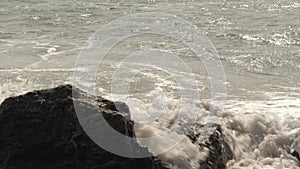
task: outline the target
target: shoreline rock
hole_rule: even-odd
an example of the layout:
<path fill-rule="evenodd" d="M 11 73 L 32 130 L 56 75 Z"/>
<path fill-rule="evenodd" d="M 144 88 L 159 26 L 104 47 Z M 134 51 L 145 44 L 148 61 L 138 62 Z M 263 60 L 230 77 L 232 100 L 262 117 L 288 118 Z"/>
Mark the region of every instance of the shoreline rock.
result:
<path fill-rule="evenodd" d="M 0 168 L 3 169 L 46 169 L 50 168 L 61 169 L 72 169 L 76 168 L 111 169 L 119 168 L 130 169 L 138 169 L 142 168 L 149 169 L 162 169 L 164 168 L 158 160 L 153 157 L 133 159 L 118 156 L 106 151 L 94 143 L 85 133 L 81 127 L 77 119 L 73 104 L 72 91 L 72 86 L 66 85 L 52 89 L 30 92 L 24 95 L 7 99 L 1 104 L 0 109 Z M 108 123 L 114 127 L 121 133 L 133 136 L 133 122 L 127 119 L 110 107 L 114 103 L 103 99 L 103 101 L 98 101 L 102 114 L 105 118 L 109 119 Z M 90 103 L 86 103 L 82 101 L 86 105 L 85 109 L 89 110 Z M 146 148 L 140 147 L 142 151 L 148 151 Z M 121 124 L 125 121 L 127 122 L 127 126 Z"/>
<path fill-rule="evenodd" d="M 64 85 L 55 88 L 30 92 L 24 95 L 8 98 L 0 105 L 0 169 L 38 169 L 42 168 L 47 169 L 72 169 L 76 168 L 81 169 L 113 169 L 117 168 L 128 169 L 168 169 L 164 163 L 156 157 L 138 158 L 135 159 L 123 157 L 108 152 L 94 143 L 84 131 L 81 126 L 77 118 L 74 107 L 73 101 L 83 103 L 85 111 L 90 111 L 94 113 L 101 113 L 108 123 L 112 127 L 120 133 L 131 137 L 135 137 L 134 128 L 134 122 L 130 120 L 130 115 L 129 108 L 123 103 L 110 101 L 98 96 L 88 96 L 83 92 L 76 89 L 74 95 L 71 85 Z M 187 134 L 194 144 L 199 144 L 199 147 L 205 147 L 209 149 L 209 155 L 206 161 L 199 162 L 201 165 L 201 169 L 219 169 L 226 168 L 227 161 L 233 158 L 233 153 L 231 152 L 223 134 L 221 126 L 215 125 L 215 131 L 206 142 L 197 143 L 197 138 L 200 134 L 197 126 Z M 125 139 L 123 142 L 129 145 L 133 145 L 139 148 L 131 150 L 151 154 L 147 148 L 139 146 L 137 142 L 133 142 L 127 143 Z M 84 100 L 76 100 L 78 95 L 83 96 Z M 93 107 L 97 106 L 99 111 L 95 111 Z"/>
<path fill-rule="evenodd" d="M 199 142 L 198 139 L 199 141 L 198 137 L 202 134 L 198 132 L 203 126 L 200 125 L 196 123 L 191 131 L 187 135 L 191 140 L 194 144 L 198 144 L 202 149 L 206 147 L 209 151 L 209 154 L 206 160 L 200 162 L 201 169 L 225 169 L 226 167 L 226 163 L 234 158 L 234 155 L 229 146 L 227 141 L 226 141 L 224 136 L 222 130 L 221 126 L 219 124 L 215 124 L 210 127 L 214 129 L 213 132 L 205 142 Z"/>

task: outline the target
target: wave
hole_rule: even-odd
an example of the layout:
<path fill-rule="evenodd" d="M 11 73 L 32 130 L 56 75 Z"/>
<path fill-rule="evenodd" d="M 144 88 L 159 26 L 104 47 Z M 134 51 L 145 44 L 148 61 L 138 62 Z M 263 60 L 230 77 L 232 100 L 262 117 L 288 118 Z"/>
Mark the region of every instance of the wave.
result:
<path fill-rule="evenodd" d="M 205 101 L 185 100 L 181 102 L 177 99 L 161 99 L 155 96 L 156 100 L 148 103 L 135 99 L 131 99 L 128 103 L 131 110 L 133 120 L 138 122 L 143 117 L 150 117 L 160 112 L 159 118 L 152 122 L 142 123 L 136 123 L 135 129 L 138 140 L 140 144 L 156 151 L 163 147 L 154 142 L 146 142 L 139 138 L 153 137 L 159 135 L 165 131 L 174 131 L 179 135 L 184 137 L 183 141 L 170 150 L 160 155 L 159 158 L 168 163 L 173 169 L 182 168 L 196 169 L 200 167 L 197 161 L 203 161 L 207 156 L 207 151 L 200 151 L 197 144 L 192 143 L 184 134 L 184 130 L 188 125 L 190 121 L 194 118 L 195 122 L 208 127 L 210 123 L 218 121 L 222 125 L 224 133 L 235 158 L 227 163 L 227 168 L 231 169 L 250 168 L 270 169 L 299 168 L 299 160 L 292 154 L 300 151 L 300 114 L 299 99 L 279 99 L 272 101 L 242 102 L 244 101 L 227 101 L 227 106 L 222 112 L 216 113 L 211 113 L 208 108 L 212 106 L 209 101 Z M 161 145 L 167 144 L 162 141 Z M 207 133 L 207 131 L 202 131 L 202 133 Z M 164 141 L 169 143 L 169 139 Z"/>
<path fill-rule="evenodd" d="M 207 126 L 213 122 L 218 122 L 221 126 L 235 158 L 227 163 L 227 168 L 231 169 L 244 168 L 276 169 L 291 168 L 299 168 L 299 160 L 291 154 L 300 151 L 300 101 L 298 95 L 294 97 L 278 97 L 268 101 L 251 101 L 227 100 L 223 111 L 219 110 L 213 113 L 208 109 L 212 106 L 208 100 L 182 100 L 165 98 L 158 92 L 150 93 L 147 97 L 150 98 L 151 102 L 147 102 L 137 99 L 132 95 L 129 101 L 124 100 L 130 106 L 132 119 L 136 121 L 135 130 L 138 141 L 141 145 L 146 146 L 153 150 L 158 151 L 165 148 L 164 143 L 146 142 L 140 138 L 145 138 L 155 136 L 167 131 L 172 131 L 183 138 L 181 142 L 173 148 L 157 157 L 166 162 L 174 169 L 181 168 L 196 169 L 200 167 L 198 161 L 203 161 L 207 156 L 208 152 L 204 150 L 200 151 L 198 145 L 190 141 L 185 134 L 185 129 L 189 127 L 192 122 Z M 32 87 L 28 84 L 24 84 L 23 88 L 19 83 L 14 88 L 14 93 L 9 93 L 6 91 L 12 91 L 11 84 L 6 86 L 2 86 L 1 91 L 2 93 L 1 97 L 7 97 L 38 88 L 37 86 Z M 208 128 L 203 128 L 203 139 L 208 137 L 210 132 Z M 112 97 L 116 100 L 122 101 L 127 98 L 118 97 L 120 98 Z M 146 118 L 151 120 L 147 121 L 141 121 Z M 165 142 L 170 142 L 170 140 L 165 140 Z"/>

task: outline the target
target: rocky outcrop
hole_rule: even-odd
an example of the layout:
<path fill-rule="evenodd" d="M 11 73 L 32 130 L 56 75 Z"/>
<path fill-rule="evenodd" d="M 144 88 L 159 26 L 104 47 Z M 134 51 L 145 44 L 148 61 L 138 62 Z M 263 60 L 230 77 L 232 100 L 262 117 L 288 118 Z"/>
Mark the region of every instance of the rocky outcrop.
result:
<path fill-rule="evenodd" d="M 299 167 L 300 165 L 300 156 L 299 152 L 295 151 L 297 150 L 292 150 L 290 153 L 291 155 L 298 159 L 299 163 Z"/>
<path fill-rule="evenodd" d="M 78 122 L 73 105 L 72 88 L 69 84 L 52 89 L 31 92 L 21 96 L 6 99 L 2 104 L 0 108 L 0 169 L 68 169 L 115 169 L 119 168 L 126 169 L 162 169 L 164 168 L 157 159 L 153 157 L 134 159 L 118 156 L 104 150 L 94 143 L 85 133 Z M 100 111 L 109 124 L 121 133 L 130 136 L 134 136 L 133 127 L 133 122 L 127 119 L 125 115 L 117 111 L 114 103 L 99 97 L 95 98 L 87 98 L 81 102 L 87 105 L 84 107 L 89 110 L 91 106 L 91 99 L 98 100 L 96 103 L 100 107 Z M 140 151 L 149 151 L 145 148 L 140 147 Z M 128 110 L 127 106 L 123 105 L 124 111 Z M 83 94 L 78 90 L 78 94 Z"/>
<path fill-rule="evenodd" d="M 207 149 L 210 151 L 206 160 L 200 162 L 201 169 L 225 169 L 226 167 L 226 163 L 234 157 L 233 153 L 230 148 L 227 141 L 226 142 L 225 137 L 223 134 L 221 126 L 217 124 L 213 124 L 209 127 L 212 132 L 212 134 L 204 141 L 198 137 L 201 137 L 201 131 L 203 127 L 206 127 L 196 123 L 187 135 L 191 140 L 194 144 L 198 144 L 200 149 Z"/>
<path fill-rule="evenodd" d="M 134 127 L 134 122 L 129 120 L 130 113 L 128 108 L 124 103 L 118 102 L 112 102 L 101 97 L 95 96 L 90 96 L 81 91 L 76 89 L 72 92 L 72 86 L 66 85 L 52 89 L 30 92 L 21 96 L 6 99 L 0 106 L 0 169 L 95 169 L 115 169 L 119 168 L 126 169 L 167 169 L 160 160 L 155 157 L 139 158 L 134 159 L 119 156 L 109 152 L 100 147 L 92 141 L 82 128 L 77 118 L 73 102 L 77 102 L 81 104 L 84 110 L 94 113 L 101 113 L 108 124 L 121 134 L 135 138 Z M 215 124 L 213 133 L 207 140 L 199 142 L 200 132 L 200 127 L 195 124 L 194 128 L 190 130 L 187 134 L 194 144 L 199 144 L 199 149 L 204 148 L 209 149 L 209 155 L 206 161 L 199 162 L 202 168 L 220 169 L 225 168 L 226 162 L 234 157 L 229 148 L 222 132 L 221 126 Z M 136 141 L 128 143 L 124 140 L 125 145 L 138 148 L 130 150 L 138 153 L 150 153 L 147 148 L 140 147 Z"/>

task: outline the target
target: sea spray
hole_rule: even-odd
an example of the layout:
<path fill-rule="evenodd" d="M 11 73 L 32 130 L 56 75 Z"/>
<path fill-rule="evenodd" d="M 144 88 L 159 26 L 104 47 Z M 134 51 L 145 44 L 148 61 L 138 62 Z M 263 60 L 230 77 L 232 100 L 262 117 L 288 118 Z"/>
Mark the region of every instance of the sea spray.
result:
<path fill-rule="evenodd" d="M 247 168 L 251 167 L 262 168 L 297 168 L 299 162 L 297 158 L 290 154 L 290 148 L 299 151 L 300 119 L 289 117 L 282 119 L 275 115 L 256 112 L 240 114 L 239 113 L 231 112 L 225 110 L 222 115 L 221 122 L 225 135 L 230 146 L 236 157 L 228 163 L 228 168 Z M 177 119 L 179 111 L 178 107 L 179 103 L 177 99 L 169 99 L 166 105 L 168 108 L 166 112 L 152 123 L 144 124 L 138 124 L 135 128 L 138 138 L 149 137 L 157 135 L 166 130 L 171 126 L 177 125 L 174 131 L 178 134 L 184 135 L 184 118 L 178 120 L 182 123 L 174 123 Z M 175 168 L 199 168 L 198 162 L 206 158 L 208 151 L 199 151 L 199 146 L 191 143 L 189 139 L 184 139 L 180 144 L 176 146 L 171 150 L 159 156 L 159 157 Z M 209 102 L 205 101 L 198 101 L 185 100 L 185 111 L 188 112 L 200 110 L 199 115 L 196 122 L 200 122 L 204 125 L 209 123 L 211 118 L 211 114 L 209 111 Z M 143 145 L 148 147 L 155 146 L 159 146 L 156 142 L 151 145 L 148 143 L 139 142 Z M 158 105 L 153 105 L 149 104 L 145 106 L 147 107 L 161 107 Z M 190 118 L 187 112 L 184 116 L 180 117 Z M 205 136 L 205 130 L 202 134 Z"/>

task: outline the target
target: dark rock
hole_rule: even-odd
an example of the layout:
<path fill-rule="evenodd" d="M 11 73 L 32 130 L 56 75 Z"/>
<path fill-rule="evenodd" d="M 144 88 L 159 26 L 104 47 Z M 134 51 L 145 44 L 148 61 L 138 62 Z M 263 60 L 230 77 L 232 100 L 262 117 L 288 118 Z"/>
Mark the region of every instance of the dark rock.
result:
<path fill-rule="evenodd" d="M 84 93 L 76 89 L 72 96 L 72 86 L 66 85 L 51 89 L 31 92 L 21 96 L 6 99 L 0 106 L 0 169 L 70 169 L 116 169 L 120 168 L 125 169 L 165 169 L 160 161 L 154 157 L 142 158 L 133 159 L 119 156 L 106 151 L 93 142 L 83 130 L 78 121 L 74 108 L 73 102 L 76 97 L 84 95 Z M 83 104 L 85 111 L 90 111 L 96 113 L 101 113 L 110 125 L 122 134 L 132 137 L 134 136 L 133 125 L 135 124 L 126 117 L 129 113 L 128 107 L 122 103 L 114 103 L 99 97 L 84 96 L 85 99 L 77 101 Z M 147 149 L 138 146 L 136 142 L 128 143 L 139 147 L 139 151 L 149 153 Z M 99 110 L 95 109 L 95 103 Z"/>
<path fill-rule="evenodd" d="M 209 153 L 207 159 L 204 161 L 200 161 L 200 163 L 201 169 L 225 169 L 226 167 L 226 163 L 230 160 L 234 158 L 234 155 L 228 144 L 227 140 L 225 139 L 225 135 L 223 134 L 221 126 L 217 124 L 213 124 L 210 126 L 205 126 L 196 123 L 193 127 L 188 133 L 187 135 L 191 140 L 194 143 L 198 144 L 199 146 L 200 151 L 204 149 L 208 149 Z M 203 131 L 206 131 L 211 130 L 208 132 L 212 132 L 212 133 L 208 138 L 204 138 L 208 136 L 203 136 Z"/>
<path fill-rule="evenodd" d="M 299 163 L 300 166 L 300 155 L 296 150 L 292 150 L 291 153 L 291 155 L 298 159 Z"/>
<path fill-rule="evenodd" d="M 31 92 L 21 96 L 6 99 L 0 106 L 0 169 L 96 169 L 167 169 L 159 159 L 155 157 L 137 158 L 128 158 L 119 156 L 109 152 L 100 147 L 90 139 L 81 126 L 76 115 L 74 103 L 80 104 L 81 111 L 93 114 L 101 113 L 109 125 L 121 134 L 135 138 L 134 127 L 134 122 L 130 120 L 130 113 L 127 105 L 120 102 L 112 102 L 101 97 L 88 95 L 78 89 L 74 89 L 72 94 L 72 86 L 65 85 L 52 89 Z M 199 144 L 199 152 L 205 148 L 209 150 L 208 158 L 204 161 L 199 162 L 202 169 L 224 169 L 227 161 L 233 158 L 233 154 L 228 145 L 222 132 L 221 126 L 215 125 L 210 128 L 212 134 L 203 139 L 202 126 L 196 123 L 193 128 L 188 131 L 187 135 L 193 143 Z M 118 140 L 122 144 L 127 145 L 129 151 L 133 151 L 136 153 L 150 153 L 147 149 L 139 146 L 136 141 L 132 142 L 128 142 L 128 140 Z M 110 141 L 108 137 L 103 139 Z"/>

